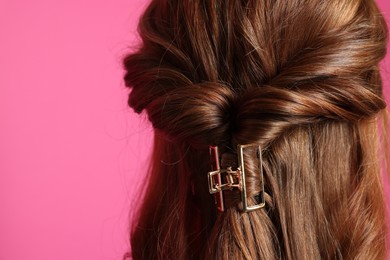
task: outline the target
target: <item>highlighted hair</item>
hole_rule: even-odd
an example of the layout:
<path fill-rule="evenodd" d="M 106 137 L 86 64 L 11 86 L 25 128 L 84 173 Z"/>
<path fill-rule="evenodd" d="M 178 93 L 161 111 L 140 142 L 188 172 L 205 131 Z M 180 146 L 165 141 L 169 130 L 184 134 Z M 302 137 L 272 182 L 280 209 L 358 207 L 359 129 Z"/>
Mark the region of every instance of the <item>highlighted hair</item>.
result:
<path fill-rule="evenodd" d="M 306 1 L 254 0 L 153 0 L 140 20 L 139 28 L 142 44 L 138 51 L 124 57 L 126 87 L 132 88 L 128 103 L 137 113 L 146 112 L 155 129 L 154 153 L 147 181 L 148 185 L 131 232 L 131 257 L 137 259 L 386 259 L 386 234 L 385 205 L 380 173 L 378 121 L 386 113 L 378 64 L 385 57 L 388 34 L 385 22 L 373 0 L 310 0 Z M 219 145 L 234 152 L 236 144 L 261 143 L 265 190 L 267 194 L 265 208 L 248 213 L 239 212 L 234 195 L 226 199 L 228 209 L 221 214 L 216 211 L 213 197 L 208 193 L 207 176 L 209 169 L 208 145 Z M 249 163 L 246 182 L 253 203 L 258 181 L 255 169 Z"/>

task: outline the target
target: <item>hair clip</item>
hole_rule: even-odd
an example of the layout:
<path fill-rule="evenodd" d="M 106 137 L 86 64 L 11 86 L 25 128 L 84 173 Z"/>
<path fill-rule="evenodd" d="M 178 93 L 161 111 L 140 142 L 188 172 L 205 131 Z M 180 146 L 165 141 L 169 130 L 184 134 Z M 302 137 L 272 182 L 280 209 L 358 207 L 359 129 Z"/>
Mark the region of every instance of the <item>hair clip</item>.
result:
<path fill-rule="evenodd" d="M 225 209 L 223 191 L 236 189 L 240 190 L 242 203 L 244 212 L 248 212 L 265 207 L 264 187 L 261 154 L 261 147 L 256 144 L 249 144 L 247 145 L 237 145 L 238 157 L 238 166 L 236 170 L 233 170 L 231 166 L 221 169 L 220 162 L 220 156 L 218 146 L 210 146 L 210 153 L 211 167 L 212 171 L 208 172 L 208 177 L 209 193 L 215 195 L 216 205 L 219 211 L 223 212 Z M 248 204 L 246 186 L 245 182 L 244 151 L 247 148 L 251 148 L 256 147 L 257 149 L 259 165 L 260 191 L 258 196 L 258 203 L 250 206 Z M 222 182 L 222 175 L 226 178 Z"/>

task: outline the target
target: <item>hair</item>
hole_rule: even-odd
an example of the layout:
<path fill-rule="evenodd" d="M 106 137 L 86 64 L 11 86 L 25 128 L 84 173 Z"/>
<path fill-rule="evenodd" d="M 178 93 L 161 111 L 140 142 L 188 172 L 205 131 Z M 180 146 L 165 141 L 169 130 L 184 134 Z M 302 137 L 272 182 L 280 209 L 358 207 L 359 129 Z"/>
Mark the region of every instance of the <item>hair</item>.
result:
<path fill-rule="evenodd" d="M 385 125 L 386 107 L 378 63 L 385 57 L 388 34 L 386 23 L 373 0 L 261 0 L 152 0 L 139 22 L 139 32 L 142 42 L 138 50 L 124 57 L 125 83 L 131 90 L 128 103 L 138 114 L 145 110 L 155 130 L 154 144 L 150 170 L 146 178 L 147 186 L 133 223 L 130 236 L 131 251 L 124 256 L 139 259 L 386 259 L 386 234 L 385 204 L 380 169 L 380 134 L 385 135 L 387 130 L 380 131 L 378 121 Z M 265 208 L 245 213 L 240 210 L 239 192 L 225 191 L 226 211 L 218 212 L 208 189 L 207 174 L 210 170 L 209 145 L 216 145 L 226 152 L 235 154 L 237 144 L 260 144 L 265 188 Z M 259 179 L 255 163 L 245 154 L 246 182 L 249 203 L 254 205 L 259 189 Z"/>

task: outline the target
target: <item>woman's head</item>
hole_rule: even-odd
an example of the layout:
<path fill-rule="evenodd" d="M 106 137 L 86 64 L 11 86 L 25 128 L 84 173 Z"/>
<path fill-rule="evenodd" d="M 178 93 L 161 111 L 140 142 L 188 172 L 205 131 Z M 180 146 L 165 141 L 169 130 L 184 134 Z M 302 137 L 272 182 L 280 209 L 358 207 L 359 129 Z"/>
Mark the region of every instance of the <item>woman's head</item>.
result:
<path fill-rule="evenodd" d="M 146 111 L 156 131 L 153 161 L 143 205 L 132 234 L 132 251 L 135 258 L 253 258 L 277 259 L 354 258 L 377 259 L 385 254 L 384 205 L 378 166 L 376 126 L 377 118 L 385 110 L 378 64 L 386 53 L 387 27 L 374 1 L 270 0 L 257 1 L 219 0 L 200 1 L 186 0 L 160 0 L 151 2 L 140 21 L 139 30 L 142 41 L 140 49 L 124 58 L 126 86 L 130 87 L 129 105 L 138 113 Z M 266 194 L 266 208 L 243 214 L 238 207 L 239 197 L 236 191 L 225 192 L 227 211 L 218 214 L 207 186 L 207 174 L 209 170 L 208 149 L 209 145 L 219 145 L 221 151 L 236 154 L 237 144 L 260 144 Z M 256 168 L 249 155 L 244 159 L 248 167 L 246 182 L 253 204 L 259 181 Z"/>

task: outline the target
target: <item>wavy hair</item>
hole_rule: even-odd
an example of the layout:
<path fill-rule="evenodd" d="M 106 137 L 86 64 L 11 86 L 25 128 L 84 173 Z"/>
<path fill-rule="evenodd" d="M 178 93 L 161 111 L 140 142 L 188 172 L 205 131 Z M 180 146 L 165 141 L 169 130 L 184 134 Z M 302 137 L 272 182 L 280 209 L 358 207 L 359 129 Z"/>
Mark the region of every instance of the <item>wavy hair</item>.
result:
<path fill-rule="evenodd" d="M 382 92 L 382 84 L 378 63 L 385 57 L 388 34 L 386 23 L 373 0 L 261 0 L 152 0 L 140 20 L 139 29 L 142 43 L 137 51 L 129 54 L 123 60 L 126 73 L 124 77 L 126 86 L 131 88 L 128 103 L 138 114 L 145 110 L 155 130 L 154 148 L 145 191 L 131 229 L 131 251 L 124 256 L 139 259 L 386 259 L 386 234 L 385 205 L 380 171 L 378 122 L 386 116 L 386 106 Z M 244 213 L 239 209 L 240 197 L 236 191 L 225 192 L 226 212 L 218 212 L 208 189 L 207 178 L 209 167 L 209 145 L 216 145 L 234 155 L 237 144 L 255 143 L 261 145 L 266 205 L 260 210 Z M 259 191 L 259 182 L 255 165 L 245 156 L 249 203 L 256 203 L 256 195 Z"/>

